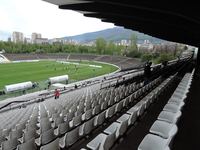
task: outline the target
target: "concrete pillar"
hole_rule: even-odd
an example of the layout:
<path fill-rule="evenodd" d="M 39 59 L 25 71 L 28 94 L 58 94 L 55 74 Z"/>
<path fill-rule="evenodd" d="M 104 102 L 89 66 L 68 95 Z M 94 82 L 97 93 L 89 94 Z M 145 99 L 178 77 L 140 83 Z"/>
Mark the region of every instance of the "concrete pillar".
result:
<path fill-rule="evenodd" d="M 197 50 L 196 48 L 193 56 L 194 60 L 196 57 L 196 68 L 199 69 L 200 69 L 200 52 L 198 47 Z"/>

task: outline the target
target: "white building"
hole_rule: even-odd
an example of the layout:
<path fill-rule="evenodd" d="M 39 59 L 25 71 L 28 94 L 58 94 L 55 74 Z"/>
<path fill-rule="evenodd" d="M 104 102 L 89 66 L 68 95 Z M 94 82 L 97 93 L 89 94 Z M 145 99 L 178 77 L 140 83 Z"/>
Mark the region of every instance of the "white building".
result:
<path fill-rule="evenodd" d="M 32 43 L 36 43 L 36 39 L 41 39 L 42 37 L 43 36 L 39 33 L 32 33 L 31 35 L 31 39 Z"/>
<path fill-rule="evenodd" d="M 119 45 L 127 46 L 131 45 L 131 41 L 129 40 L 123 39 L 125 40 L 121 40 L 121 44 Z"/>
<path fill-rule="evenodd" d="M 51 43 L 54 43 L 57 44 L 55 43 L 60 44 L 65 44 L 66 42 L 66 40 L 62 38 L 55 38 L 51 40 Z"/>
<path fill-rule="evenodd" d="M 13 32 L 12 36 L 12 40 L 14 43 L 23 42 L 24 40 L 24 38 L 23 33 L 19 32 L 15 32 L 17 31 Z"/>
<path fill-rule="evenodd" d="M 145 41 L 141 44 L 137 44 L 138 49 L 141 50 L 147 50 L 148 51 L 153 50 L 154 46 L 149 40 L 143 40 Z"/>
<path fill-rule="evenodd" d="M 24 38 L 24 43 L 31 43 L 31 39 L 29 38 Z"/>
<path fill-rule="evenodd" d="M 36 44 L 48 44 L 49 42 L 47 38 L 36 38 L 35 41 Z"/>
<path fill-rule="evenodd" d="M 129 46 L 131 45 L 131 40 L 123 39 L 121 41 L 115 42 L 116 45 Z"/>

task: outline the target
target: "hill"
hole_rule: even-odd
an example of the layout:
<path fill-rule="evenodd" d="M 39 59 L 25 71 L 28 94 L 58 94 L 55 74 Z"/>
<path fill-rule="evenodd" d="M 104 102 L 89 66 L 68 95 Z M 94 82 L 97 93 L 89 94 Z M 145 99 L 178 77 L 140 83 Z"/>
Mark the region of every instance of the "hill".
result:
<path fill-rule="evenodd" d="M 130 37 L 133 33 L 134 34 L 136 35 L 138 39 L 138 43 L 143 43 L 144 40 L 148 40 L 152 42 L 153 43 L 161 43 L 163 40 L 147 35 L 136 31 L 128 30 L 130 29 L 125 29 L 121 27 L 115 27 L 113 28 L 107 29 L 95 32 L 92 32 L 78 35 L 74 36 L 63 37 L 65 38 L 63 39 L 70 40 L 74 40 L 80 43 L 88 43 L 94 41 L 98 38 L 100 37 L 103 38 L 108 41 L 112 41 L 115 42 L 120 41 L 126 39 L 130 39 Z"/>

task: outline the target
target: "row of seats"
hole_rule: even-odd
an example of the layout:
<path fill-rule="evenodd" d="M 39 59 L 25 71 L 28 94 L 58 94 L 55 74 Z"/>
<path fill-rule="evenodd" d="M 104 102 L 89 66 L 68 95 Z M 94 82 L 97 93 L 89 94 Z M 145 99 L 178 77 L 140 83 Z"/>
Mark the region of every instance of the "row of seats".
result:
<path fill-rule="evenodd" d="M 182 113 L 181 112 L 185 104 L 185 100 L 190 87 L 194 72 L 194 70 L 193 69 L 192 73 L 187 73 L 183 78 L 176 89 L 166 105 L 165 105 L 163 109 L 157 118 L 158 119 L 154 122 L 149 131 L 149 134 L 146 135 L 140 144 L 138 148 L 138 150 L 169 150 L 173 142 L 173 139 L 177 132 L 178 132 L 177 123 L 178 122 L 180 118 Z"/>
<path fill-rule="evenodd" d="M 120 98 L 116 98 L 119 96 L 112 96 L 118 100 L 114 102 L 114 104 L 104 110 L 95 116 L 96 117 L 91 118 L 85 122 L 81 125 L 66 133 L 64 137 L 60 139 L 60 144 L 58 145 L 62 148 L 65 148 L 70 146 L 72 145 L 81 138 L 86 136 L 86 135 L 90 134 L 92 130 L 93 130 L 104 123 L 105 120 L 110 118 L 114 115 L 119 111 L 121 111 L 122 108 L 127 106 L 128 102 L 134 100 L 134 95 L 132 95 L 132 97 L 124 98 L 124 96 L 120 97 L 123 99 L 121 101 Z M 141 90 L 141 89 L 135 92 L 137 96 L 142 93 Z M 134 87 L 140 88 L 141 85 L 142 84 L 139 84 L 135 86 Z M 104 95 L 105 97 L 105 102 L 106 100 L 108 95 Z M 123 96 L 123 89 L 120 90 L 122 94 Z M 146 87 L 142 90 L 145 92 Z M 151 84 L 153 87 L 153 83 Z M 134 89 L 136 88 L 132 88 L 130 89 Z M 156 80 L 157 82 L 159 81 L 157 80 Z M 150 85 L 148 86 L 149 88 L 150 86 Z M 155 81 L 154 84 L 156 83 Z M 130 86 L 132 86 L 131 84 Z M 125 96 L 126 97 L 126 93 Z M 139 91 L 139 94 L 138 92 Z"/>
<path fill-rule="evenodd" d="M 69 128 L 68 125 L 72 128 L 77 126 L 78 125 L 83 121 L 89 119 L 93 113 L 93 112 L 97 113 L 92 109 L 97 110 L 93 104 L 93 108 L 92 106 L 90 110 L 85 109 L 81 109 L 86 113 L 79 115 L 77 109 L 79 110 L 85 106 L 85 103 L 80 103 L 80 100 L 79 103 L 81 105 L 75 105 L 73 104 L 74 107 L 70 107 L 70 109 L 68 110 L 62 110 L 64 107 L 58 103 L 57 107 L 50 107 L 50 105 L 52 105 L 56 103 L 58 101 L 54 102 L 45 102 L 38 105 L 38 107 L 35 107 L 33 112 L 28 121 L 24 121 L 24 123 L 19 125 L 21 126 L 20 130 L 14 130 L 11 128 L 10 132 L 8 132 L 7 136 L 3 136 L 3 140 L 0 140 L 3 142 L 1 146 L 2 149 L 6 149 L 6 145 L 8 145 L 9 149 L 13 149 L 17 145 L 21 143 L 25 143 L 18 147 L 24 147 L 24 145 L 30 145 L 30 142 L 32 141 L 32 145 L 34 145 L 33 140 L 28 141 L 32 138 L 37 138 L 39 135 L 39 138 L 34 142 L 39 146 L 41 146 L 46 144 L 53 140 L 61 134 L 63 134 L 67 132 Z M 103 94 L 96 94 L 98 95 L 109 102 L 110 99 L 107 97 L 106 99 L 106 96 L 110 94 L 105 94 L 102 96 Z M 67 114 L 74 112 L 72 116 L 70 121 L 70 115 L 65 115 L 63 111 L 68 112 Z M 116 90 L 117 92 L 122 91 L 126 91 L 121 87 Z M 127 87 L 127 91 L 128 93 L 129 89 L 134 89 L 132 84 L 128 89 Z M 11 132 L 15 132 L 14 136 L 10 136 Z M 110 105 L 102 105 L 107 107 L 102 107 L 103 109 L 108 107 Z M 119 95 L 117 99 L 115 100 L 120 100 L 120 96 Z M 137 86 L 135 87 L 139 89 L 141 85 Z M 46 137 L 51 137 L 50 139 L 46 139 Z M 8 134 L 11 138 L 7 138 Z M 113 97 L 117 97 L 114 94 Z M 67 122 L 67 120 L 69 121 L 71 122 Z M 7 130 L 2 130 L 5 131 Z"/>
<path fill-rule="evenodd" d="M 110 88 L 105 90 L 97 91 L 96 93 L 92 94 L 90 98 L 86 98 L 86 96 L 81 97 L 79 96 L 71 101 L 71 103 L 67 103 L 65 99 L 60 99 L 56 101 L 52 100 L 48 100 L 39 104 L 30 105 L 31 109 L 25 108 L 22 109 L 26 115 L 21 114 L 19 115 L 14 114 L 14 121 L 10 120 L 8 121 L 13 123 L 15 127 L 11 126 L 7 127 L 4 126 L 0 133 L 2 132 L 0 140 L 2 149 L 5 149 L 6 145 L 13 145 L 9 143 L 16 143 L 11 147 L 15 148 L 18 144 L 25 145 L 29 142 L 30 139 L 34 138 L 35 140 L 34 144 L 38 146 L 36 147 L 41 147 L 53 141 L 58 138 L 62 137 L 73 130 L 82 125 L 89 120 L 94 118 L 98 118 L 98 120 L 102 120 L 100 115 L 104 110 L 105 114 L 101 115 L 107 119 L 113 116 L 116 112 L 120 112 L 121 108 L 128 106 L 129 102 L 137 98 L 144 93 L 156 85 L 159 80 L 155 80 L 155 81 L 143 87 L 143 83 L 137 84 L 134 83 L 127 86 L 123 85 L 117 88 Z M 94 126 L 101 124 L 102 121 L 95 121 Z M 16 126 L 20 129 L 15 129 L 16 120 L 18 120 Z M 27 114 L 25 110 L 29 110 Z M 19 117 L 21 119 L 15 119 Z M 51 137 L 49 139 L 46 137 Z M 68 145 L 64 146 L 67 147 Z"/>
<path fill-rule="evenodd" d="M 65 135 L 77 128 L 80 128 L 80 131 L 83 131 L 80 137 L 86 136 L 89 132 L 86 128 L 92 124 L 95 127 L 102 124 L 103 120 L 107 119 L 111 117 L 116 113 L 120 111 L 123 107 L 127 107 L 129 103 L 156 85 L 160 80 L 160 78 L 153 82 L 143 87 L 143 83 L 136 84 L 134 83 L 127 86 L 123 85 L 117 88 L 110 88 L 105 90 L 97 91 L 96 93 L 92 93 L 91 97 L 87 98 L 84 96 L 81 97 L 79 96 L 74 99 L 70 100 L 71 103 L 66 103 L 66 99 L 52 100 L 48 100 L 39 104 L 30 105 L 33 109 L 28 109 L 31 113 L 26 113 L 27 117 L 23 122 L 19 122 L 17 126 L 21 126 L 19 130 L 15 130 L 15 128 L 11 127 L 8 129 L 3 128 L 3 132 L 8 131 L 1 138 L 1 148 L 5 150 L 6 145 L 8 145 L 9 149 L 14 149 L 17 144 L 19 148 L 28 145 L 36 145 L 32 147 L 42 147 L 51 142 L 58 141 L 60 137 L 62 137 L 60 141 L 64 141 L 64 134 Z M 64 147 L 67 147 L 73 144 L 65 144 Z M 62 148 L 64 144 L 60 144 Z"/>
<path fill-rule="evenodd" d="M 12 149 L 16 148 L 16 145 L 18 145 L 21 143 L 27 142 L 29 140 L 34 137 L 35 138 L 39 137 L 40 129 L 38 125 L 38 118 L 43 117 L 39 115 L 40 109 L 39 109 L 42 104 L 43 103 L 39 104 L 35 103 L 31 105 L 29 105 L 25 108 L 17 109 L 12 110 L 7 112 L 1 113 L 0 118 L 1 116 L 0 128 L 1 126 L 0 133 L 0 149 Z M 45 119 L 44 121 L 41 122 L 45 122 Z"/>
<path fill-rule="evenodd" d="M 154 102 L 159 94 L 164 91 L 166 87 L 173 81 L 174 77 L 175 76 L 171 77 L 166 80 L 143 98 L 143 99 L 134 105 L 133 107 L 126 111 L 126 113 L 124 114 L 114 122 L 107 128 L 101 133 L 98 135 L 91 141 L 87 144 L 87 148 L 89 149 L 96 150 L 106 150 L 110 149 L 117 140 L 126 132 L 129 127 L 133 125 L 136 121 L 144 112 L 150 105 L 150 104 Z"/>
<path fill-rule="evenodd" d="M 40 148 L 40 147 L 47 146 L 50 142 L 59 141 L 59 138 L 63 138 L 70 132 L 74 133 L 73 130 L 82 126 L 80 130 L 86 132 L 84 128 L 87 128 L 83 124 L 95 118 L 93 123 L 94 125 L 99 124 L 97 120 L 101 120 L 100 113 L 103 118 L 110 119 L 115 113 L 120 111 L 123 107 L 127 107 L 129 103 L 136 99 L 153 87 L 158 83 L 160 79 L 143 87 L 143 84 L 130 84 L 127 86 L 123 85 L 117 88 L 110 88 L 105 90 L 97 91 L 96 93 L 92 93 L 90 98 L 87 98 L 87 96 L 80 96 L 83 94 L 74 94 L 75 98 L 71 100 L 65 97 L 55 101 L 51 99 L 43 102 L 30 105 L 28 107 L 17 110 L 10 111 L 0 116 L 3 121 L 0 124 L 0 139 L 1 149 L 15 149 L 17 144 L 19 148 L 28 145 L 31 143 Z M 67 143 L 65 147 L 68 147 Z"/>
<path fill-rule="evenodd" d="M 24 108 L 26 109 L 21 109 L 21 111 L 19 111 L 19 109 L 12 110 L 8 112 L 1 113 L 0 118 L 1 122 L 0 123 L 0 132 L 2 129 L 9 128 L 14 128 L 14 127 L 18 122 L 22 120 L 26 120 L 26 118 L 28 118 L 30 114 L 31 114 L 34 107 L 33 105 L 31 106 Z"/>
<path fill-rule="evenodd" d="M 139 84 L 133 87 L 137 87 L 135 88 L 131 87 L 135 84 L 128 85 L 127 88 L 126 88 L 122 86 L 116 89 L 117 93 L 118 92 L 119 88 L 122 94 L 122 97 L 115 95 L 117 96 L 112 96 L 118 101 L 114 101 L 114 104 L 110 106 L 106 105 L 106 109 L 104 109 L 98 114 L 88 120 L 82 124 L 81 123 L 76 126 L 67 132 L 64 136 L 60 138 L 59 147 L 64 148 L 72 146 L 75 143 L 81 138 L 84 137 L 89 134 L 92 130 L 100 125 L 102 125 L 105 120 L 108 119 L 113 116 L 116 112 L 121 110 L 121 108 L 126 107 L 128 103 L 128 101 L 134 100 L 137 96 L 143 94 L 142 91 L 144 92 L 156 84 L 159 80 L 159 79 L 156 80 L 147 86 L 144 87 L 135 92 L 135 94 L 133 94 L 131 100 L 130 97 L 126 98 L 123 98 L 129 95 L 128 94 L 129 89 L 134 89 L 140 88 L 143 85 Z M 45 145 L 40 148 L 47 147 L 52 144 L 58 146 L 58 141 L 57 139 L 46 145 L 46 143 L 44 143 L 42 144 Z M 113 99 L 109 97 L 106 97 L 110 94 L 102 94 L 104 98 L 104 102 L 103 103 L 106 101 L 108 102 Z M 120 100 L 121 97 L 124 100 Z M 125 91 L 128 90 L 127 92 Z M 118 99 L 116 98 L 119 97 Z"/>

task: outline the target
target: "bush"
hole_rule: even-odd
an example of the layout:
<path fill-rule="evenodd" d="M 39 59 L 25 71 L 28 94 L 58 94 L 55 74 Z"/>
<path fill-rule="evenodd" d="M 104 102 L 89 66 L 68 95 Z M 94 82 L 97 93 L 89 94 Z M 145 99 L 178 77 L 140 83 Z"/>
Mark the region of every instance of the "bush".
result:
<path fill-rule="evenodd" d="M 153 58 L 152 54 L 148 53 L 144 53 L 141 57 L 142 61 L 149 61 L 153 59 Z"/>
<path fill-rule="evenodd" d="M 142 55 L 142 53 L 136 50 L 132 50 L 128 52 L 127 55 L 129 57 L 136 58 L 140 58 Z"/>
<path fill-rule="evenodd" d="M 157 59 L 154 60 L 155 65 L 156 64 L 161 63 L 165 61 L 168 61 L 176 58 L 171 54 L 163 53 L 161 54 L 160 55 Z"/>

